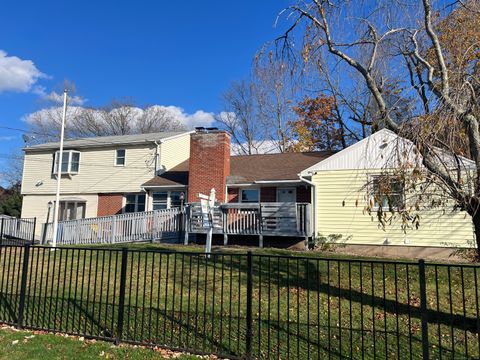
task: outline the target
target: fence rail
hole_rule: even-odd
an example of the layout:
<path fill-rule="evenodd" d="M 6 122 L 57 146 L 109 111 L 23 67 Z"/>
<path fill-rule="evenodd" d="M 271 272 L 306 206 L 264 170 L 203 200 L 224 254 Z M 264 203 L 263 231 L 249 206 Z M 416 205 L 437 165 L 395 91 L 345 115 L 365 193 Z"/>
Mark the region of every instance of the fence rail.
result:
<path fill-rule="evenodd" d="M 213 229 L 215 233 L 238 235 L 256 235 L 311 237 L 313 232 L 311 221 L 311 204 L 305 203 L 270 203 L 227 203 L 219 205 L 214 209 L 213 222 Z M 204 226 L 200 203 L 192 203 L 189 207 L 189 231 L 196 233 L 207 232 L 208 229 Z"/>
<path fill-rule="evenodd" d="M 0 246 L 0 321 L 20 327 L 68 333 L 111 341 L 163 346 L 198 353 L 212 353 L 231 358 L 299 359 L 328 358 L 437 359 L 478 359 L 480 354 L 479 288 L 479 266 L 404 262 L 227 253 L 213 253 L 208 257 L 200 253 L 94 248 L 59 248 L 55 251 L 43 246 Z"/>
<path fill-rule="evenodd" d="M 82 219 L 59 222 L 57 238 L 57 244 L 69 245 L 70 244 L 80 244 L 84 245 L 93 244 L 110 244 L 131 242 L 150 241 L 160 239 L 179 239 L 184 229 L 184 216 L 185 212 L 175 208 L 173 209 L 151 211 Z M 53 223 L 44 224 L 44 242 L 51 242 L 53 239 Z"/>
<path fill-rule="evenodd" d="M 35 234 L 36 218 L 17 218 L 4 215 L 0 215 L 0 243 L 7 244 L 17 244 L 21 245 L 27 242 L 35 242 Z"/>

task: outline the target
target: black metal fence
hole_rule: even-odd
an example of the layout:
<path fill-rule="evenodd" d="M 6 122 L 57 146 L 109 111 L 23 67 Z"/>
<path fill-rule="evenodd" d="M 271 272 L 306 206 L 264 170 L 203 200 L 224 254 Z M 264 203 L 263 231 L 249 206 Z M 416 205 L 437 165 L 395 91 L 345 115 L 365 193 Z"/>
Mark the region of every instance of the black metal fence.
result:
<path fill-rule="evenodd" d="M 35 240 L 35 236 L 36 218 L 17 218 L 4 215 L 0 215 L 0 244 L 7 245 L 23 245 L 27 243 L 33 243 Z"/>
<path fill-rule="evenodd" d="M 374 358 L 395 359 L 480 358 L 480 332 L 478 280 L 479 266 L 438 264 L 418 262 L 369 261 L 353 259 L 342 259 L 228 253 L 213 253 L 208 257 L 202 253 L 92 248 L 59 248 L 55 250 L 41 246 L 0 246 L 0 321 L 20 327 L 81 335 L 110 341 L 162 346 L 198 353 L 213 353 L 231 358 Z"/>

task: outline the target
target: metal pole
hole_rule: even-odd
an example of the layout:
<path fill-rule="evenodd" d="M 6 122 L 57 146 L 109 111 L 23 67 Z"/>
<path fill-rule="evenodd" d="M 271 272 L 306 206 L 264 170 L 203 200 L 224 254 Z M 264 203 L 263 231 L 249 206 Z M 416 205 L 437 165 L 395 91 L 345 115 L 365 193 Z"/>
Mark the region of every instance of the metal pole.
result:
<path fill-rule="evenodd" d="M 21 280 L 20 297 L 18 311 L 17 328 L 24 328 L 24 321 L 25 299 L 26 295 L 27 275 L 28 269 L 30 248 L 30 244 L 26 244 L 23 248 L 24 253 L 23 256 L 23 262 Z"/>
<path fill-rule="evenodd" d="M 57 169 L 57 176 L 56 199 L 54 205 L 54 215 L 53 232 L 52 247 L 56 247 L 57 240 L 58 224 L 59 205 L 60 193 L 62 163 L 63 161 L 63 154 L 64 132 L 66 118 L 67 102 L 68 91 L 65 88 L 64 93 L 63 112 L 61 128 L 60 145 L 58 160 Z"/>
<path fill-rule="evenodd" d="M 252 345 L 253 331 L 252 326 L 253 328 L 252 313 L 252 304 L 253 282 L 253 273 L 252 252 L 248 250 L 247 255 L 247 287 L 246 298 L 247 296 L 246 303 L 246 355 L 247 359 L 252 359 Z"/>
<path fill-rule="evenodd" d="M 128 248 L 122 248 L 122 258 L 120 280 L 120 289 L 119 300 L 118 317 L 117 332 L 115 340 L 115 344 L 117 345 L 121 342 L 123 331 L 124 309 L 126 284 L 128 252 Z"/>
<path fill-rule="evenodd" d="M 423 359 L 429 359 L 429 350 L 428 327 L 427 305 L 426 292 L 426 285 L 425 264 L 424 260 L 420 258 L 419 263 L 419 273 L 420 295 L 420 303 L 421 323 L 422 345 L 423 355 Z"/>

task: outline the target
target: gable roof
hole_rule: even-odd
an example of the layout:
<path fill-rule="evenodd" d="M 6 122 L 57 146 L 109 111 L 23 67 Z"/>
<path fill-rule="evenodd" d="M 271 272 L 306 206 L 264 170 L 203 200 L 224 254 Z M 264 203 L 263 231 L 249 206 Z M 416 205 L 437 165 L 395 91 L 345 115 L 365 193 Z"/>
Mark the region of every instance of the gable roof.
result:
<path fill-rule="evenodd" d="M 333 152 L 327 151 L 320 152 L 290 153 L 265 154 L 232 156 L 230 162 L 230 176 L 227 177 L 227 185 L 233 185 L 248 184 L 265 181 L 266 182 L 271 182 L 287 180 L 298 180 L 298 174 L 307 168 L 331 156 Z M 183 186 L 188 185 L 189 164 L 188 159 L 170 170 L 154 178 L 143 184 L 144 187 L 165 186 Z"/>
<path fill-rule="evenodd" d="M 162 141 L 185 134 L 190 134 L 192 131 L 177 131 L 173 132 L 162 132 L 142 134 L 108 136 L 84 138 L 78 139 L 64 140 L 64 149 L 75 149 L 89 147 L 89 148 L 96 147 L 103 147 L 115 145 L 135 145 L 158 141 Z M 60 145 L 58 141 L 30 146 L 23 149 L 27 152 L 31 151 L 54 150 L 59 149 Z"/>
<path fill-rule="evenodd" d="M 421 164 L 422 158 L 416 154 L 415 145 L 410 140 L 406 139 L 387 129 L 382 129 L 377 132 L 346 148 L 336 153 L 323 161 L 313 165 L 302 172 L 303 177 L 319 171 L 340 170 L 379 169 L 396 168 L 407 161 L 413 164 Z M 436 149 L 436 155 L 442 158 L 442 161 L 455 167 L 455 161 L 452 155 L 447 153 L 441 149 Z M 462 166 L 466 168 L 475 167 L 475 163 L 471 160 L 464 157 L 459 157 L 462 162 Z"/>

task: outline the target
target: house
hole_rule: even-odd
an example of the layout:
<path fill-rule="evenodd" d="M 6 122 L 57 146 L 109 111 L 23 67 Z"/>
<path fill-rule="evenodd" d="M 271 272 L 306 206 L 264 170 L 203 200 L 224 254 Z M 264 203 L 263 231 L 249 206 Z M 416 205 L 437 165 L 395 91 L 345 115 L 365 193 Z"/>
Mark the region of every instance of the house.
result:
<path fill-rule="evenodd" d="M 190 132 L 165 132 L 152 134 L 100 137 L 65 141 L 63 159 L 61 167 L 61 190 L 59 220 L 86 218 L 146 210 L 149 205 L 147 197 L 140 185 L 154 177 L 156 173 L 167 171 L 189 158 L 190 152 Z M 26 218 L 37 217 L 36 235 L 41 236 L 42 224 L 53 220 L 53 205 L 55 198 L 58 170 L 59 143 L 47 143 L 24 148 L 25 153 L 21 192 L 23 196 L 22 217 Z"/>
<path fill-rule="evenodd" d="M 466 248 L 474 246 L 474 230 L 470 216 L 464 211 L 436 208 L 421 210 L 419 229 L 402 230 L 401 219 L 397 217 L 383 229 L 376 218 L 374 210 L 370 216 L 364 211 L 367 201 L 375 196 L 375 176 L 399 166 L 397 152 L 413 157 L 412 144 L 389 130 L 383 129 L 303 171 L 301 175 L 312 180 L 315 196 L 315 233 L 328 237 L 330 235 L 341 235 L 350 250 L 370 255 L 387 253 L 401 255 L 418 255 L 420 251 L 432 253 L 449 253 L 451 248 Z M 397 198 L 399 202 L 405 201 L 405 189 L 401 186 L 391 186 L 399 192 L 391 195 L 393 199 Z"/>
<path fill-rule="evenodd" d="M 63 161 L 61 169 L 61 192 L 59 214 L 59 221 L 96 217 L 133 212 L 138 212 L 179 207 L 184 203 L 198 202 L 200 193 L 207 194 L 215 187 L 218 202 L 239 203 L 276 202 L 287 203 L 312 203 L 311 185 L 299 177 L 298 173 L 329 157 L 331 152 L 293 153 L 242 156 L 230 156 L 230 135 L 224 131 L 203 129 L 195 132 L 163 133 L 90 138 L 65 141 Z M 43 223 L 52 222 L 58 170 L 58 143 L 46 143 L 25 148 L 25 158 L 22 185 L 23 204 L 22 217 L 36 217 L 38 225 L 36 229 L 37 236 L 41 236 Z"/>
<path fill-rule="evenodd" d="M 276 204 L 276 223 L 269 234 L 277 234 L 283 222 L 283 235 L 287 235 L 285 227 L 293 226 L 292 234 L 301 219 L 303 226 L 298 233 L 310 236 L 314 234 L 339 236 L 349 246 L 370 254 L 376 251 L 393 252 L 456 247 L 469 247 L 473 241 L 473 229 L 469 215 L 460 211 L 443 213 L 441 209 L 424 211 L 419 229 L 403 231 L 398 220 L 382 229 L 374 214 L 365 214 L 364 204 L 375 196 L 375 186 L 365 186 L 385 169 L 398 167 L 392 155 L 400 138 L 389 130 L 382 130 L 359 142 L 337 153 L 327 152 L 291 153 L 231 156 L 230 135 L 224 131 L 200 128 L 193 132 L 165 133 L 95 138 L 65 141 L 65 157 L 61 170 L 62 186 L 59 220 L 75 219 L 124 213 L 176 208 L 188 203 L 198 203 L 200 194 L 209 194 L 213 187 L 216 191 L 217 202 L 242 215 L 235 220 L 243 226 L 248 219 L 249 209 L 257 209 L 256 222 L 265 220 L 259 204 Z M 54 198 L 57 172 L 58 144 L 50 143 L 25 148 L 25 165 L 22 185 L 23 203 L 22 217 L 37 217 L 39 224 L 52 221 L 51 211 Z M 297 215 L 303 203 L 314 210 Z M 403 187 L 397 187 L 398 194 L 391 194 L 399 199 L 404 198 Z M 288 215 L 279 214 L 287 209 Z"/>

